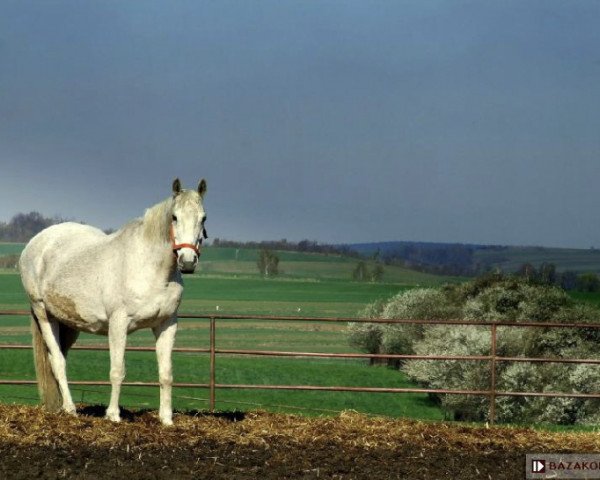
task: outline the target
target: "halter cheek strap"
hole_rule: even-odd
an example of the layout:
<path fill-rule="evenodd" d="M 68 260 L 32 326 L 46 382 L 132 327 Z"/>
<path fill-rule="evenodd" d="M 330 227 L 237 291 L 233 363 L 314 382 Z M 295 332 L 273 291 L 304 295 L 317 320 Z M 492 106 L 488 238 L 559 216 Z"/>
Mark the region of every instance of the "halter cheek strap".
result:
<path fill-rule="evenodd" d="M 170 234 L 171 246 L 174 254 L 177 255 L 178 250 L 185 248 L 189 248 L 193 250 L 200 257 L 200 253 L 198 245 L 191 244 L 187 243 L 183 243 L 177 244 L 175 239 L 174 228 L 172 223 L 170 229 Z"/>

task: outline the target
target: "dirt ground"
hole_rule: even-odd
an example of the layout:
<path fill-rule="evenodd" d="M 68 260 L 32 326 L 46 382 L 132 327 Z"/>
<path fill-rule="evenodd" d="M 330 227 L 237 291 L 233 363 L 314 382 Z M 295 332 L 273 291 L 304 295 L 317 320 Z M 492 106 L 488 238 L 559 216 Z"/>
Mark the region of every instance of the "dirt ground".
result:
<path fill-rule="evenodd" d="M 123 412 L 124 418 L 120 425 L 104 420 L 102 407 L 80 408 L 78 417 L 48 413 L 37 407 L 0 405 L 0 479 L 219 479 L 470 479 L 524 479 L 525 454 L 537 452 L 600 452 L 600 433 L 557 433 L 501 427 L 477 428 L 449 424 L 372 418 L 349 412 L 334 418 L 314 418 L 257 412 L 211 414 L 192 412 L 176 415 L 174 427 L 162 427 L 155 412 Z"/>

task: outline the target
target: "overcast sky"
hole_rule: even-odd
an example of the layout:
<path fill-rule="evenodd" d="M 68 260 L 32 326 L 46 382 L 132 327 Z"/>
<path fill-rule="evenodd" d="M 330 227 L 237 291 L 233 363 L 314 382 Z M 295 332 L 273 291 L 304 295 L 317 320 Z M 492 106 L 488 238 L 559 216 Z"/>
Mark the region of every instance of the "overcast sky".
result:
<path fill-rule="evenodd" d="M 409 240 L 581 247 L 600 246 L 600 0 L 390 1 L 248 1 L 53 1 L 1 0 L 0 13 L 0 220 L 7 221 L 16 213 L 31 211 L 77 219 L 105 228 L 119 226 L 169 195 L 172 181 L 178 175 L 186 187 L 194 188 L 201 176 L 208 180 L 207 206 L 209 235 L 229 239 L 309 239 L 325 242 Z"/>

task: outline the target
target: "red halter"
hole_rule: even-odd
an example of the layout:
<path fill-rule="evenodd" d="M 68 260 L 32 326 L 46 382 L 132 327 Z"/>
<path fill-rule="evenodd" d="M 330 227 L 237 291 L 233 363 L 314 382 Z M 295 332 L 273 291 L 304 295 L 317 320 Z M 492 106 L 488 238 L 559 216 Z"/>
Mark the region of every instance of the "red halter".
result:
<path fill-rule="evenodd" d="M 175 237 L 173 224 L 171 223 L 170 231 L 170 235 L 171 245 L 173 252 L 177 257 L 177 251 L 183 248 L 189 248 L 193 250 L 198 256 L 200 256 L 200 252 L 198 244 L 181 243 L 179 244 L 175 243 Z"/>

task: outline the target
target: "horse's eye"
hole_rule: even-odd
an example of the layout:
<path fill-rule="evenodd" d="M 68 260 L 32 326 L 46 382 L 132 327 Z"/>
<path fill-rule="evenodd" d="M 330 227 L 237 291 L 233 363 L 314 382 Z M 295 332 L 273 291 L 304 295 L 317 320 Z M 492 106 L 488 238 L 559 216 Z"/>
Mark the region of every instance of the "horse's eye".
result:
<path fill-rule="evenodd" d="M 172 220 L 175 222 L 177 222 L 177 218 L 174 214 L 172 217 Z"/>

